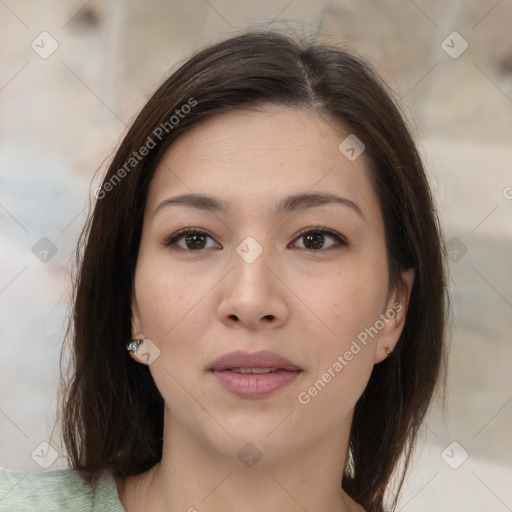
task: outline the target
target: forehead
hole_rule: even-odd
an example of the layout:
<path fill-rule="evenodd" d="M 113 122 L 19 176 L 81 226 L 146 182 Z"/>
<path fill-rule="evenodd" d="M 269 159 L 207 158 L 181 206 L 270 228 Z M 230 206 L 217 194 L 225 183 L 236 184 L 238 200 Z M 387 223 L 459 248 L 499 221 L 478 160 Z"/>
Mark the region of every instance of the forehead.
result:
<path fill-rule="evenodd" d="M 147 208 L 153 211 L 160 202 L 170 195 L 196 192 L 217 196 L 241 208 L 266 209 L 270 203 L 276 204 L 285 195 L 312 191 L 337 192 L 361 203 L 363 209 L 370 214 L 376 200 L 370 182 L 364 154 L 353 161 L 348 160 L 337 147 L 350 133 L 342 127 L 328 122 L 314 112 L 270 105 L 256 111 L 252 110 L 231 112 L 210 118 L 181 135 L 169 148 L 159 163 L 150 186 Z"/>

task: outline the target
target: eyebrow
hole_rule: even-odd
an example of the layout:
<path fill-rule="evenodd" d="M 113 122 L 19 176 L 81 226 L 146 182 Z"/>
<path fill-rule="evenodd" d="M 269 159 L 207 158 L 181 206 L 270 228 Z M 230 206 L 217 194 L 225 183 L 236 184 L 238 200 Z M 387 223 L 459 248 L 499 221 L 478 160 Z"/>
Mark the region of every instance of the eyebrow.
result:
<path fill-rule="evenodd" d="M 315 193 L 301 193 L 288 196 L 280 201 L 275 209 L 278 214 L 282 214 L 294 211 L 298 211 L 330 204 L 339 204 L 347 207 L 353 210 L 364 220 L 366 220 L 359 206 L 354 202 L 347 198 L 341 197 L 331 193 L 323 192 Z M 202 194 L 192 193 L 188 193 L 170 197 L 160 202 L 154 211 L 153 216 L 165 207 L 174 206 L 180 206 L 194 208 L 207 211 L 223 213 L 228 213 L 230 210 L 230 205 L 225 201 L 215 197 Z"/>

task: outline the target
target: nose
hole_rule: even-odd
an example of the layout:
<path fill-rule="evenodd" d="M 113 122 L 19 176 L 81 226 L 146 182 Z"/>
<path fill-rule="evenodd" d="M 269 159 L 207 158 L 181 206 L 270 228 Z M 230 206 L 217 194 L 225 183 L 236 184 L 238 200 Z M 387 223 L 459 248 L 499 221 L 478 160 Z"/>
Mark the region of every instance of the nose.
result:
<path fill-rule="evenodd" d="M 290 292 L 284 283 L 286 278 L 276 261 L 270 261 L 269 252 L 264 250 L 251 264 L 235 253 L 233 257 L 233 267 L 224 280 L 222 294 L 218 309 L 218 314 L 221 321 L 230 327 L 244 327 L 248 329 L 275 328 L 282 326 L 289 320 L 290 313 L 289 306 Z"/>

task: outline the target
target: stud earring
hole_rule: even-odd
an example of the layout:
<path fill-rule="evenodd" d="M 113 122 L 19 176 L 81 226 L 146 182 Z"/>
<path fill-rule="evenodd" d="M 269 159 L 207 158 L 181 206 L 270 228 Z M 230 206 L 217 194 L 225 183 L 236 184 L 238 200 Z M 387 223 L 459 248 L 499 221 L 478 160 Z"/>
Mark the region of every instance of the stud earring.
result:
<path fill-rule="evenodd" d="M 392 352 L 389 347 L 386 347 L 385 350 L 386 355 L 388 355 Z"/>
<path fill-rule="evenodd" d="M 135 355 L 138 349 L 143 342 L 145 340 L 142 338 L 135 338 L 137 339 L 132 339 L 128 344 L 127 342 L 126 349 L 128 350 L 131 357 L 138 362 L 139 362 Z M 141 334 L 140 332 L 136 332 L 136 336 L 140 336 Z"/>

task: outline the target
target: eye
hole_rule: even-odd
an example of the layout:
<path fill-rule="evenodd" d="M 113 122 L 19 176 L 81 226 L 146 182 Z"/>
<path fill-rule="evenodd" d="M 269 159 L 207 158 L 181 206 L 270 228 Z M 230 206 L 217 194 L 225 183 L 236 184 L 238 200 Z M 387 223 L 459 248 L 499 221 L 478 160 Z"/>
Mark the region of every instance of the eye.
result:
<path fill-rule="evenodd" d="M 179 251 L 186 251 L 188 252 L 199 251 L 206 248 L 213 248 L 207 246 L 207 239 L 209 238 L 213 240 L 209 234 L 202 230 L 195 228 L 187 228 L 182 230 L 181 230 L 164 240 L 163 245 L 166 247 L 172 247 Z M 216 247 L 220 247 L 217 243 Z M 182 241 L 184 243 L 178 243 Z"/>
<path fill-rule="evenodd" d="M 210 248 L 220 248 L 220 244 L 216 244 L 208 246 L 208 239 L 214 240 L 207 232 L 197 228 L 185 228 L 165 239 L 162 243 L 165 247 L 171 247 L 176 251 L 195 252 Z M 299 235 L 295 240 L 304 239 L 304 245 L 303 249 L 318 252 L 348 245 L 346 241 L 340 234 L 325 228 L 307 228 L 299 233 Z M 335 240 L 328 247 L 324 247 L 326 239 Z"/>
<path fill-rule="evenodd" d="M 323 228 L 308 228 L 302 231 L 296 239 L 297 240 L 304 239 L 304 249 L 316 252 L 337 248 L 347 245 L 347 241 L 339 234 L 331 230 Z M 324 246 L 326 238 L 334 239 L 334 242 L 326 248 Z"/>

